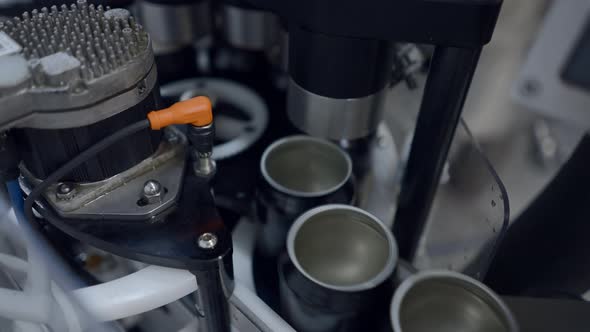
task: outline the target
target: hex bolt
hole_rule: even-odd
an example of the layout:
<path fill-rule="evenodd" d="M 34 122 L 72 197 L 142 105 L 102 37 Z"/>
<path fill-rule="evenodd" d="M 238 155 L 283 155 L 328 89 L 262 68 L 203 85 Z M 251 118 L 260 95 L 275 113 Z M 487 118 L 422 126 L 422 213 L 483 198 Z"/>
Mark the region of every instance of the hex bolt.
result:
<path fill-rule="evenodd" d="M 142 201 L 144 205 L 152 204 L 157 203 L 161 203 L 165 192 L 161 184 L 156 180 L 151 179 L 147 181 L 144 185 L 141 202 Z"/>
<path fill-rule="evenodd" d="M 213 249 L 217 246 L 218 239 L 216 235 L 212 233 L 204 233 L 199 236 L 198 240 L 198 244 L 200 248 L 205 249 Z"/>
<path fill-rule="evenodd" d="M 157 195 L 161 193 L 161 185 L 158 181 L 154 180 L 150 180 L 145 183 L 144 188 L 144 194 L 147 196 L 153 196 Z"/>
<path fill-rule="evenodd" d="M 66 183 L 63 183 L 58 186 L 58 193 L 63 194 L 68 194 L 73 190 L 72 186 Z"/>
<path fill-rule="evenodd" d="M 73 185 L 66 183 L 60 183 L 57 188 L 56 195 L 59 200 L 68 200 L 73 198 L 75 194 L 75 189 Z"/>

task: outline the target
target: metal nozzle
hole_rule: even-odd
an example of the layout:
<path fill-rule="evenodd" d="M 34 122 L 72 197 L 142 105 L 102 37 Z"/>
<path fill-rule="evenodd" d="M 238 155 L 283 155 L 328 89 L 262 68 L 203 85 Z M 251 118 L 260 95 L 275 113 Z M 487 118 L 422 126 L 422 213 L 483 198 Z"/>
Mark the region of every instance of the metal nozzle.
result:
<path fill-rule="evenodd" d="M 187 136 L 193 148 L 193 169 L 196 175 L 208 179 L 213 178 L 216 172 L 216 164 L 212 157 L 213 146 L 215 135 L 214 124 L 212 123 L 205 126 L 189 126 Z"/>

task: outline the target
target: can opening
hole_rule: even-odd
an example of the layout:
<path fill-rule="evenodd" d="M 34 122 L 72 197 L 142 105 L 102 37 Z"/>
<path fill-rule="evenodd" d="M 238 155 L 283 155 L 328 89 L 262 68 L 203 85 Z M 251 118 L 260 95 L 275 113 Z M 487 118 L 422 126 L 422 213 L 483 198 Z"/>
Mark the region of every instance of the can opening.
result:
<path fill-rule="evenodd" d="M 261 171 L 266 180 L 276 189 L 289 195 L 310 196 L 316 197 L 331 193 L 342 187 L 350 178 L 352 170 L 352 164 L 345 152 L 332 143 L 311 137 L 299 136 L 293 136 L 278 141 L 269 147 L 263 156 L 261 164 Z"/>
<path fill-rule="evenodd" d="M 404 295 L 399 307 L 392 310 L 399 310 L 399 324 L 402 332 L 412 332 L 436 330 L 441 331 L 464 331 L 491 332 L 512 331 L 508 320 L 500 303 L 475 284 L 457 278 L 440 276 L 435 278 L 422 279 L 411 286 Z"/>
<path fill-rule="evenodd" d="M 342 290 L 359 291 L 377 286 L 392 272 L 396 259 L 395 243 L 381 223 L 369 215 L 352 208 L 341 209 L 337 208 L 322 211 L 307 218 L 296 231 L 293 244 L 294 259 L 303 271 L 313 280 L 325 286 Z"/>

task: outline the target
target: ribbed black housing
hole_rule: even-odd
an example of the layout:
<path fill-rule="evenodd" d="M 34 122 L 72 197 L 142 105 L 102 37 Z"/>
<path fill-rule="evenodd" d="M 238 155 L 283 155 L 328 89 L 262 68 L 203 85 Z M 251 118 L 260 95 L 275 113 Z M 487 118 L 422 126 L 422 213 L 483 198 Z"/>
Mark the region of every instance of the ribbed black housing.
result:
<path fill-rule="evenodd" d="M 312 32 L 296 26 L 289 26 L 289 72 L 293 80 L 307 91 L 323 96 L 340 99 L 364 97 L 375 93 L 383 89 L 389 81 L 393 60 L 393 44 L 387 41 L 340 37 Z"/>
<path fill-rule="evenodd" d="M 28 128 L 15 130 L 16 140 L 25 165 L 37 178 L 44 179 L 63 164 L 103 138 L 128 125 L 146 118 L 147 113 L 158 108 L 159 100 L 159 90 L 157 86 L 146 97 L 143 101 L 131 108 L 114 116 L 94 124 L 78 128 L 53 130 L 43 129 L 32 129 Z M 154 153 L 159 145 L 162 132 L 146 129 L 135 134 L 103 151 L 65 177 L 62 181 L 83 182 L 92 182 L 106 179 L 130 168 Z"/>

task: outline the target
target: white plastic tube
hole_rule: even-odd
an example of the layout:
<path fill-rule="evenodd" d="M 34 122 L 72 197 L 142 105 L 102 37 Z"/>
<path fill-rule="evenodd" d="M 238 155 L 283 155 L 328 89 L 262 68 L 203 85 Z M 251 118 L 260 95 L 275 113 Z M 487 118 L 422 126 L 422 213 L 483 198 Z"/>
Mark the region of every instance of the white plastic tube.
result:
<path fill-rule="evenodd" d="M 39 323 L 46 323 L 50 321 L 49 304 L 49 299 L 44 295 L 36 296 L 27 294 L 21 291 L 0 288 L 0 316 L 13 320 L 18 320 Z"/>
<path fill-rule="evenodd" d="M 91 316 L 99 321 L 111 321 L 143 313 L 171 303 L 198 290 L 195 276 L 188 271 L 155 266 L 149 266 L 137 272 L 109 282 L 73 291 L 74 297 Z"/>
<path fill-rule="evenodd" d="M 0 217 L 0 233 L 8 239 L 12 245 L 17 245 L 21 248 L 25 248 L 24 240 L 17 222 L 15 214 L 13 209 L 6 206 L 0 200 L 0 211 L 4 211 Z"/>
<path fill-rule="evenodd" d="M 18 257 L 2 253 L 0 253 L 0 265 L 5 268 L 11 271 L 17 272 L 26 273 L 28 269 L 28 262 Z"/>

